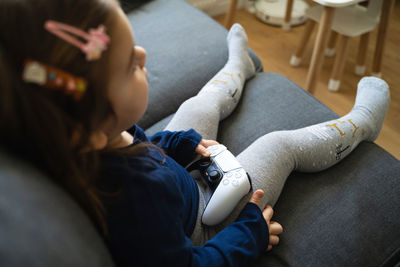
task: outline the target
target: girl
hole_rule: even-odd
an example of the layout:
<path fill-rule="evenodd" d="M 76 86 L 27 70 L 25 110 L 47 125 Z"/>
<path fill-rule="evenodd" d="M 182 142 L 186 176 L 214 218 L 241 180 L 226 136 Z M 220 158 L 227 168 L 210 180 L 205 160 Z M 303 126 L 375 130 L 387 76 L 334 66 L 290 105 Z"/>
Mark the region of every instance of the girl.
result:
<path fill-rule="evenodd" d="M 117 265 L 172 266 L 206 265 L 221 266 L 241 266 L 258 257 L 260 253 L 278 244 L 282 227 L 277 222 L 271 222 L 272 210 L 266 203 L 275 204 L 288 174 L 293 170 L 316 171 L 328 168 L 350 153 L 362 140 L 374 140 L 379 133 L 389 103 L 389 92 L 386 83 L 376 78 L 363 79 L 359 84 L 355 107 L 349 114 L 337 120 L 297 130 L 267 134 L 259 139 L 239 155 L 238 159 L 252 178 L 254 192 L 249 193 L 225 221 L 213 228 L 201 225 L 200 218 L 210 194 L 209 190 L 197 176 L 193 178 L 183 167 L 193 159 L 196 153 L 207 156 L 206 147 L 215 143 L 218 122 L 232 112 L 240 98 L 244 82 L 254 74 L 254 67 L 247 53 L 247 38 L 242 28 L 236 24 L 228 34 L 229 59 L 226 65 L 197 95 L 183 104 L 164 132 L 148 137 L 135 124 L 142 116 L 147 106 L 146 51 L 135 45 L 128 20 L 115 0 L 95 0 L 23 1 L 5 0 L 0 3 L 0 93 L 0 130 L 2 146 L 34 163 L 74 196 L 92 217 L 102 230 Z M 12 23 L 16 17 L 21 18 L 17 23 Z"/>

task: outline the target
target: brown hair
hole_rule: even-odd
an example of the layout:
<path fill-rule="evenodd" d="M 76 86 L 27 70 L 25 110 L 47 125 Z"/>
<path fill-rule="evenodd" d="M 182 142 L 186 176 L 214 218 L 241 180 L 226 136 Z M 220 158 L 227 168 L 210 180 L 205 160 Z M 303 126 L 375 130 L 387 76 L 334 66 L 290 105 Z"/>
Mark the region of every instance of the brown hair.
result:
<path fill-rule="evenodd" d="M 46 20 L 51 19 L 72 25 L 86 31 L 90 28 L 97 28 L 101 23 L 109 30 L 112 26 L 115 12 L 113 10 L 119 3 L 115 0 L 9 0 L 1 0 L 0 6 L 0 145 L 9 152 L 13 153 L 35 164 L 52 179 L 72 194 L 98 224 L 97 225 L 106 233 L 103 209 L 94 185 L 94 180 L 98 166 L 99 152 L 93 151 L 82 153 L 82 149 L 89 143 L 89 136 L 113 110 L 107 96 L 108 72 L 109 48 L 98 61 L 86 61 L 85 56 L 80 50 L 46 31 L 43 26 Z M 77 76 L 85 78 L 88 82 L 88 87 L 81 101 L 76 101 L 71 97 L 60 92 L 46 89 L 22 81 L 23 62 L 29 58 L 54 66 Z M 79 128 L 79 139 L 76 145 L 72 146 L 70 141 Z M 111 38 L 113 33 L 107 31 Z"/>

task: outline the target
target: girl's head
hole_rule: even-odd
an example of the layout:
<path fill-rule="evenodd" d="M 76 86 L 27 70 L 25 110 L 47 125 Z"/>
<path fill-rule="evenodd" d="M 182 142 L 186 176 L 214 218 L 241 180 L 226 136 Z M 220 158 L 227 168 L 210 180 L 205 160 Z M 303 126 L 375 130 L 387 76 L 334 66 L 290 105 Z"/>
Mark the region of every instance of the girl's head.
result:
<path fill-rule="evenodd" d="M 130 127 L 142 117 L 147 106 L 148 95 L 147 72 L 145 68 L 146 56 L 145 50 L 139 46 L 135 46 L 130 25 L 128 20 L 121 9 L 117 9 L 117 14 L 112 33 L 112 41 L 116 44 L 110 48 L 110 56 L 109 67 L 110 79 L 108 85 L 108 96 L 112 105 L 115 117 L 109 117 L 99 130 L 104 132 L 109 139 L 113 139 L 123 131 Z"/>
<path fill-rule="evenodd" d="M 129 23 L 116 0 L 1 0 L 0 6 L 0 143 L 3 148 L 33 162 L 52 178 L 72 192 L 82 204 L 99 216 L 99 203 L 91 181 L 97 168 L 95 162 L 98 157 L 95 149 L 81 153 L 89 147 L 101 149 L 112 139 L 141 118 L 147 105 L 147 88 L 146 71 L 144 67 L 146 54 L 142 48 L 135 47 Z M 43 88 L 38 85 L 24 82 L 22 78 L 24 63 L 28 59 L 36 60 L 83 78 L 89 83 L 82 99 L 78 101 L 62 92 Z M 44 23 L 49 20 L 59 21 L 86 31 L 104 24 L 111 41 L 108 47 L 99 60 L 87 61 L 85 55 L 77 48 L 44 29 Z"/>

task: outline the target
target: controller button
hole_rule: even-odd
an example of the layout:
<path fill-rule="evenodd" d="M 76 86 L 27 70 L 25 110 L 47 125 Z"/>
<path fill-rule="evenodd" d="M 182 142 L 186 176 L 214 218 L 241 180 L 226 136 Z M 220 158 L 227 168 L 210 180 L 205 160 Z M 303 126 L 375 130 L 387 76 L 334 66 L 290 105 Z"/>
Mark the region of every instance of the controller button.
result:
<path fill-rule="evenodd" d="M 232 184 L 234 187 L 238 187 L 239 186 L 239 182 L 237 180 L 233 180 L 232 183 Z"/>
<path fill-rule="evenodd" d="M 228 185 L 230 181 L 228 179 L 224 179 L 223 181 L 223 185 Z"/>
<path fill-rule="evenodd" d="M 234 173 L 230 172 L 226 174 L 227 177 L 231 177 L 233 174 Z"/>
<path fill-rule="evenodd" d="M 239 178 L 243 175 L 239 172 L 237 172 L 235 175 L 236 178 Z"/>

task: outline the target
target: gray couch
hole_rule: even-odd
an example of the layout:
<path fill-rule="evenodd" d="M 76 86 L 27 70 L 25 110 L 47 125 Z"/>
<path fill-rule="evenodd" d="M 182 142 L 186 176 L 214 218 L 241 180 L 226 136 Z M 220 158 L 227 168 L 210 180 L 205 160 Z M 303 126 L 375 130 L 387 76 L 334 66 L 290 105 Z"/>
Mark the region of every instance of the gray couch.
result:
<path fill-rule="evenodd" d="M 285 231 L 278 246 L 250 266 L 393 266 L 400 261 L 400 162 L 374 143 L 362 143 L 348 158 L 326 171 L 311 174 L 291 173 L 275 209 L 274 218 L 284 226 Z M 31 166 L 0 152 L 0 266 L 114 266 L 112 259 L 103 241 L 86 216 L 73 200 L 59 188 L 51 183 Z M 223 66 L 227 59 L 226 30 L 206 15 L 181 0 L 154 0 L 140 9 L 128 14 L 134 28 L 136 43 L 147 49 L 150 92 L 149 110 L 138 124 L 150 134 L 163 128 L 182 102 L 193 95 Z M 297 128 L 336 118 L 338 116 L 297 85 L 280 74 L 263 72 L 259 59 L 253 54 L 259 73 L 246 84 L 242 99 L 234 113 L 221 123 L 218 140 L 223 143 L 236 155 L 260 136 L 272 131 Z"/>

